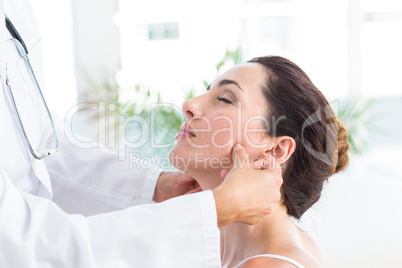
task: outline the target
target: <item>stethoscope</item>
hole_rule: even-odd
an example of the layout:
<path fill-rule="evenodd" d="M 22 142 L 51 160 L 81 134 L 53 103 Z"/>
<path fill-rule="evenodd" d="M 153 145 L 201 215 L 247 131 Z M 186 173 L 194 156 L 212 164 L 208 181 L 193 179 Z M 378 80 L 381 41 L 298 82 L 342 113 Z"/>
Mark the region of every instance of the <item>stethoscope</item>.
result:
<path fill-rule="evenodd" d="M 59 141 L 56 129 L 53 120 L 46 102 L 32 67 L 30 63 L 30 59 L 28 56 L 28 50 L 22 38 L 9 18 L 5 15 L 6 26 L 12 37 L 19 42 L 15 44 L 20 55 L 24 60 L 31 79 L 35 87 L 39 94 L 41 101 L 45 108 L 52 126 L 55 145 L 55 149 L 46 149 L 39 153 L 34 150 L 29 139 L 20 116 L 15 100 L 12 88 L 7 73 L 6 76 L 6 84 L 11 96 L 11 102 L 23 134 L 25 141 L 26 145 L 28 146 L 29 150 L 34 158 L 40 160 L 46 157 L 54 154 L 58 151 L 59 145 Z"/>

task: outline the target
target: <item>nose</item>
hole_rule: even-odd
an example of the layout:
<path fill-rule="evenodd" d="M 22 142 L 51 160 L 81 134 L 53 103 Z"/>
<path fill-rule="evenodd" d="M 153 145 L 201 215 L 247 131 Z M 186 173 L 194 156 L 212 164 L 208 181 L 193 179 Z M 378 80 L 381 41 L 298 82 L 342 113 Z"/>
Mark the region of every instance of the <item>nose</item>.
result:
<path fill-rule="evenodd" d="M 182 106 L 182 109 L 187 119 L 196 118 L 201 116 L 202 114 L 201 105 L 199 97 L 195 97 L 184 102 Z"/>

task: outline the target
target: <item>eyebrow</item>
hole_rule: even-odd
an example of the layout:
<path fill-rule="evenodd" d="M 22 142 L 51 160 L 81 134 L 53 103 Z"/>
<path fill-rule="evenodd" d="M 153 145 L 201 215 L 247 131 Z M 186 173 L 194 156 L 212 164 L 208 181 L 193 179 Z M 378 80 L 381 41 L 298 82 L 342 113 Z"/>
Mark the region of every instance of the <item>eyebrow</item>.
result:
<path fill-rule="evenodd" d="M 233 80 L 223 79 L 225 80 L 221 80 L 218 85 L 220 87 L 227 85 L 232 84 L 236 85 L 239 89 L 243 90 L 237 82 Z"/>
<path fill-rule="evenodd" d="M 218 85 L 218 87 L 222 87 L 223 86 L 232 84 L 236 85 L 239 89 L 243 90 L 237 82 L 233 80 L 225 79 L 223 80 L 221 80 Z M 208 91 L 209 91 L 211 87 L 211 85 L 208 85 L 207 89 L 205 90 Z"/>

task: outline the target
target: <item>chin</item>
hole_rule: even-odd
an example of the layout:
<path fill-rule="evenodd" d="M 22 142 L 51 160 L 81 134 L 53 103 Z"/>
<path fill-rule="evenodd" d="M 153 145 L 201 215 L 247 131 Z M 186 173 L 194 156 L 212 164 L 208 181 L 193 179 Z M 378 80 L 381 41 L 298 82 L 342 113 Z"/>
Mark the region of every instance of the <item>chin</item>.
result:
<path fill-rule="evenodd" d="M 173 166 L 179 170 L 185 172 L 186 167 L 185 165 L 185 161 L 178 161 L 178 159 L 182 158 L 181 156 L 176 153 L 175 147 L 173 147 L 169 153 L 169 160 L 172 166 Z"/>
<path fill-rule="evenodd" d="M 173 166 L 179 170 L 184 172 L 186 173 L 191 169 L 194 164 L 194 153 L 190 150 L 183 148 L 177 144 L 170 150 L 169 155 L 169 160 L 172 165 Z"/>

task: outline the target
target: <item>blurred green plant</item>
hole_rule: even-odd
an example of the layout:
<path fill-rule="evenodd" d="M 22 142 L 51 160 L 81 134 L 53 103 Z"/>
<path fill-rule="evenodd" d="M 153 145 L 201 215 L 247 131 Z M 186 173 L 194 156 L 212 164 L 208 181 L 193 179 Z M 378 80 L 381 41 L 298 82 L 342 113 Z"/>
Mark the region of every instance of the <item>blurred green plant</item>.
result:
<path fill-rule="evenodd" d="M 351 147 L 351 151 L 360 156 L 368 147 L 369 142 L 368 138 L 369 134 L 378 131 L 374 125 L 375 121 L 376 121 L 374 117 L 369 115 L 368 111 L 373 101 L 372 99 L 366 99 L 361 96 L 353 95 L 348 95 L 344 100 L 340 101 L 340 104 L 338 116 L 344 123 L 347 128 L 348 134 L 348 141 Z"/>
<path fill-rule="evenodd" d="M 229 61 L 230 63 L 231 61 L 232 65 L 237 65 L 244 62 L 244 52 L 241 46 L 238 46 L 237 48 L 233 50 L 227 49 L 224 56 L 223 57 L 215 66 L 217 71 L 217 73 L 219 73 L 222 67 L 226 65 Z"/>
<path fill-rule="evenodd" d="M 147 87 L 136 85 L 134 87 L 128 95 L 126 91 L 122 90 L 116 79 L 112 78 L 103 83 L 96 94 L 98 101 L 105 101 L 106 107 L 114 105 L 112 110 L 108 109 L 106 115 L 124 116 L 126 118 L 136 115 L 142 117 L 147 123 L 149 127 L 153 126 L 154 131 L 151 135 L 157 134 L 157 137 L 149 137 L 152 139 L 157 140 L 157 144 L 166 144 L 174 141 L 174 134 L 177 132 L 185 118 L 180 109 L 176 106 L 164 103 L 159 92 L 155 93 L 157 94 L 156 98 L 151 94 L 151 90 Z M 186 97 L 192 97 L 192 90 L 186 93 Z"/>

